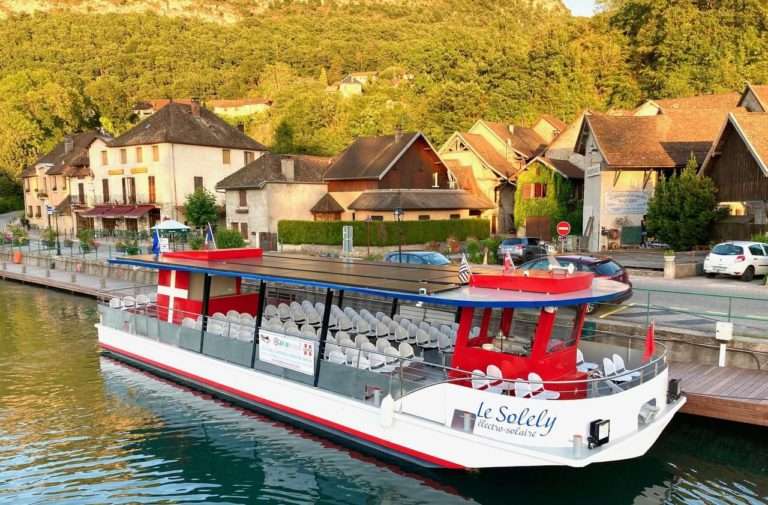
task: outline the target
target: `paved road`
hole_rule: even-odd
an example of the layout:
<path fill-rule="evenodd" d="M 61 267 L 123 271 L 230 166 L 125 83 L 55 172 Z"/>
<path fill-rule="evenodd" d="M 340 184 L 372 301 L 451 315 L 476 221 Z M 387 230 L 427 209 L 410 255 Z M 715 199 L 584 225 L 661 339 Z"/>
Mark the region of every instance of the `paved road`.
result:
<path fill-rule="evenodd" d="M 9 223 L 17 218 L 21 217 L 23 215 L 23 211 L 14 211 L 8 213 L 0 214 L 0 231 L 4 231 Z"/>
<path fill-rule="evenodd" d="M 658 325 L 683 328 L 714 334 L 716 320 L 732 320 L 735 324 L 735 333 L 739 335 L 768 338 L 768 286 L 763 285 L 765 279 L 761 278 L 749 283 L 734 279 L 697 277 L 683 279 L 669 280 L 658 277 L 635 276 L 632 279 L 635 290 L 632 298 L 620 306 L 606 307 L 596 316 L 603 320 L 612 320 L 645 324 L 648 319 L 654 319 Z"/>

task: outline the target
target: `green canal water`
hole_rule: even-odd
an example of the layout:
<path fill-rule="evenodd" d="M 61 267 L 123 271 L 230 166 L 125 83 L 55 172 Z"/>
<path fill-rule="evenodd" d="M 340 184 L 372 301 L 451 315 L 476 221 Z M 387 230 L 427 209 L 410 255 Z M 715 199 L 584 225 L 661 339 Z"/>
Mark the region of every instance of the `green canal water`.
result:
<path fill-rule="evenodd" d="M 99 356 L 94 325 L 97 318 L 94 300 L 0 281 L 0 504 L 104 504 L 153 503 L 372 504 L 617 504 L 702 503 L 747 504 L 768 503 L 768 430 L 679 416 L 648 455 L 637 460 L 592 466 L 585 469 L 513 469 L 465 473 L 419 473 L 375 459 L 157 378 Z"/>

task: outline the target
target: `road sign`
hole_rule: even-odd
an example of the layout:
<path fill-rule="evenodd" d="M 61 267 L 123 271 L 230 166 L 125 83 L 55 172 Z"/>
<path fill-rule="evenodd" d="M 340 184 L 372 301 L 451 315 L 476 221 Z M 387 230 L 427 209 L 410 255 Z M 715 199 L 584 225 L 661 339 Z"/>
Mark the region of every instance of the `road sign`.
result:
<path fill-rule="evenodd" d="M 53 215 L 55 210 L 53 206 L 49 205 L 46 206 L 46 211 L 48 215 Z"/>
<path fill-rule="evenodd" d="M 557 224 L 556 229 L 558 234 L 562 237 L 566 236 L 570 233 L 571 229 L 571 226 L 569 222 L 565 221 L 562 221 Z"/>
<path fill-rule="evenodd" d="M 561 235 L 557 238 L 562 242 L 563 242 L 567 241 L 567 236 L 565 235 Z"/>

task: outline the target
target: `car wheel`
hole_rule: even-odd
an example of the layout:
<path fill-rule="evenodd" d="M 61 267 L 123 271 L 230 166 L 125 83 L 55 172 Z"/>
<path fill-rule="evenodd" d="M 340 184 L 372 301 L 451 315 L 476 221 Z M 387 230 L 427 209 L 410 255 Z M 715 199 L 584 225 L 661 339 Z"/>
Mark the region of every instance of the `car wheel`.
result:
<path fill-rule="evenodd" d="M 586 314 L 590 315 L 594 314 L 597 310 L 598 309 L 598 305 L 593 303 L 588 303 L 586 309 Z"/>
<path fill-rule="evenodd" d="M 741 280 L 745 282 L 749 282 L 753 280 L 755 272 L 754 268 L 751 266 L 745 270 L 741 276 Z"/>
<path fill-rule="evenodd" d="M 713 278 L 716 277 L 716 273 L 712 272 L 708 272 L 704 275 L 709 278 Z"/>

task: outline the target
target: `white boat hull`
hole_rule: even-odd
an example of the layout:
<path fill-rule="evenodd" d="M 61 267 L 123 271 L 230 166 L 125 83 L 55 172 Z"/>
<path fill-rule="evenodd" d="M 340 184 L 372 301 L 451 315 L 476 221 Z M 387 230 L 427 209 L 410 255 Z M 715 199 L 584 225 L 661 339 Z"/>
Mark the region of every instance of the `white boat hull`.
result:
<path fill-rule="evenodd" d="M 527 400 L 477 391 L 453 384 L 440 384 L 414 393 L 395 403 L 394 412 L 385 412 L 377 406 L 307 385 L 288 380 L 98 324 L 99 345 L 109 355 L 201 390 L 354 445 L 359 448 L 425 467 L 452 469 L 560 465 L 580 468 L 592 463 L 627 459 L 641 456 L 650 448 L 684 402 L 684 397 L 669 405 L 665 399 L 654 419 L 640 429 L 621 434 L 623 420 L 610 418 L 617 425 L 616 436 L 612 430 L 610 443 L 595 449 L 577 451 L 550 436 L 555 420 L 549 426 L 542 414 L 519 419 L 514 431 L 530 433 L 519 442 L 463 431 L 450 426 L 456 406 L 470 399 L 479 416 L 490 407 L 476 408 L 477 399 L 483 407 L 499 401 L 516 408 L 517 401 L 544 412 L 563 410 L 557 430 L 569 430 L 567 412 L 573 411 L 579 431 L 583 431 L 583 419 L 595 417 L 594 409 L 613 402 L 612 411 L 622 411 L 622 401 L 634 409 L 639 399 L 666 396 L 667 374 L 664 370 L 646 383 L 618 395 L 585 400 Z M 496 409 L 505 412 L 506 405 Z"/>

